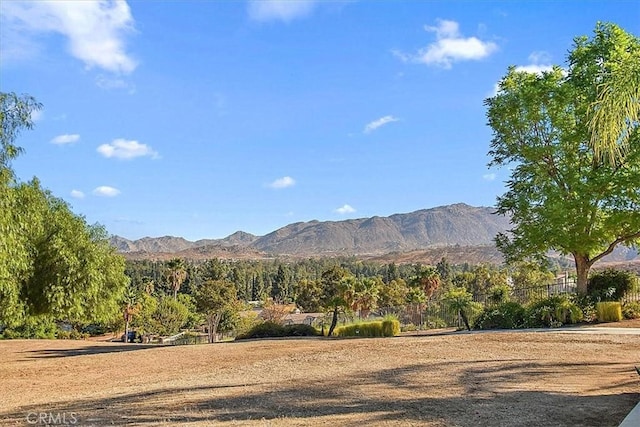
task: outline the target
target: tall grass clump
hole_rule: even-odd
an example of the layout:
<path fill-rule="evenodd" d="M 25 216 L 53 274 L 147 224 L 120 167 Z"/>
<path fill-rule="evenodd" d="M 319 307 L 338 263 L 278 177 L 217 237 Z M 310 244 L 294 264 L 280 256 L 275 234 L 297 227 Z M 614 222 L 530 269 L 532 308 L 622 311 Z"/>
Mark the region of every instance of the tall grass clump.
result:
<path fill-rule="evenodd" d="M 614 302 L 609 301 L 605 302 L 599 302 L 596 304 L 597 316 L 599 322 L 618 322 L 623 319 L 622 308 L 620 302 Z"/>
<path fill-rule="evenodd" d="M 376 321 L 364 322 L 341 326 L 337 327 L 334 331 L 334 335 L 341 337 L 384 337 L 395 336 L 400 333 L 400 322 L 396 319 L 386 319 L 381 321 Z"/>

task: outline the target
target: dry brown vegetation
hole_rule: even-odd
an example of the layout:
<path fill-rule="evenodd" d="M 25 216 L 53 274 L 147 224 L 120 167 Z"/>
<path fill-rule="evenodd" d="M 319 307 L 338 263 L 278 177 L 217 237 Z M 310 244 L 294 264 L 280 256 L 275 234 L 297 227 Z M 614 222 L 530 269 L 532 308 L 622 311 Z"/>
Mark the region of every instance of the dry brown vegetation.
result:
<path fill-rule="evenodd" d="M 322 425 L 341 426 L 382 425 L 461 426 L 580 426 L 617 426 L 640 399 L 640 379 L 633 367 L 640 364 L 640 335 L 562 334 L 551 332 L 496 332 L 486 333 L 410 336 L 388 339 L 300 339 L 255 341 L 192 346 L 164 347 L 81 341 L 16 340 L 0 342 L 0 400 L 0 425 L 25 425 L 26 414 L 38 412 L 75 413 L 79 425 L 247 425 L 270 426 Z"/>

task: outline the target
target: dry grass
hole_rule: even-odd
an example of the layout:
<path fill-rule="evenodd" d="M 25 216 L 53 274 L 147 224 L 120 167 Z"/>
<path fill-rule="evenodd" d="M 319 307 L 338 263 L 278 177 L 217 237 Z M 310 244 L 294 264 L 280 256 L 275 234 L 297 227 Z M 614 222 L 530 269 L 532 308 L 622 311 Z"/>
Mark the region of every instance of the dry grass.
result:
<path fill-rule="evenodd" d="M 477 426 L 616 426 L 640 399 L 640 379 L 632 366 L 640 364 L 640 335 L 573 335 L 549 333 L 492 333 L 348 340 L 307 339 L 253 341 L 199 346 L 157 347 L 81 341 L 0 341 L 0 425 L 25 425 L 28 413 L 74 413 L 79 425 L 155 425 L 360 426 L 364 425 Z"/>

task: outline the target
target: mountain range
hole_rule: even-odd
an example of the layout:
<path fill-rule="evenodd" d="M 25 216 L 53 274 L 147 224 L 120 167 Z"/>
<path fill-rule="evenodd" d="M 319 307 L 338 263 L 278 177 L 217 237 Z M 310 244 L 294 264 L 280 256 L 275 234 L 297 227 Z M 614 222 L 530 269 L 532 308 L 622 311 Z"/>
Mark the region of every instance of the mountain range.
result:
<path fill-rule="evenodd" d="M 147 237 L 133 241 L 113 235 L 110 242 L 130 259 L 148 258 L 163 259 L 174 257 L 194 259 L 212 258 L 255 259 L 275 257 L 300 257 L 350 255 L 383 260 L 398 260 L 430 262 L 443 256 L 453 261 L 476 263 L 480 262 L 501 263 L 503 259 L 494 246 L 493 239 L 499 232 L 507 232 L 510 227 L 509 217 L 494 214 L 494 209 L 489 207 L 475 207 L 460 203 L 407 213 L 339 221 L 319 221 L 299 222 L 287 225 L 263 236 L 238 231 L 222 239 L 203 239 L 192 242 L 180 237 L 167 236 L 154 238 Z M 620 248 L 609 261 L 625 261 L 638 257 L 637 251 L 629 248 Z"/>

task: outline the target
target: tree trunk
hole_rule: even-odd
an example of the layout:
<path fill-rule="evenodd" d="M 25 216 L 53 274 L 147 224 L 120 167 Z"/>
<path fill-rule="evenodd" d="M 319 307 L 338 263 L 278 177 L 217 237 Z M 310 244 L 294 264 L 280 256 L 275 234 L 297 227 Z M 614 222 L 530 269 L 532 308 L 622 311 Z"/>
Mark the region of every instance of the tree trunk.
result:
<path fill-rule="evenodd" d="M 217 313 L 216 314 L 208 316 L 208 339 L 209 343 L 213 343 L 217 341 L 217 328 L 219 324 L 221 316 L 221 314 Z"/>
<path fill-rule="evenodd" d="M 126 344 L 128 341 L 129 323 L 129 316 L 125 316 L 125 325 L 124 338 L 123 340 Z"/>
<path fill-rule="evenodd" d="M 461 316 L 467 330 L 470 331 L 471 331 L 467 316 L 464 310 L 460 310 L 459 312 Z"/>
<path fill-rule="evenodd" d="M 577 275 L 577 293 L 580 295 L 587 295 L 587 289 L 588 275 L 592 264 L 586 255 L 574 253 L 573 255 L 574 257 Z"/>
<path fill-rule="evenodd" d="M 337 305 L 334 309 L 332 318 L 332 322 L 327 336 L 330 337 L 333 333 L 338 321 L 338 311 L 339 309 Z"/>

